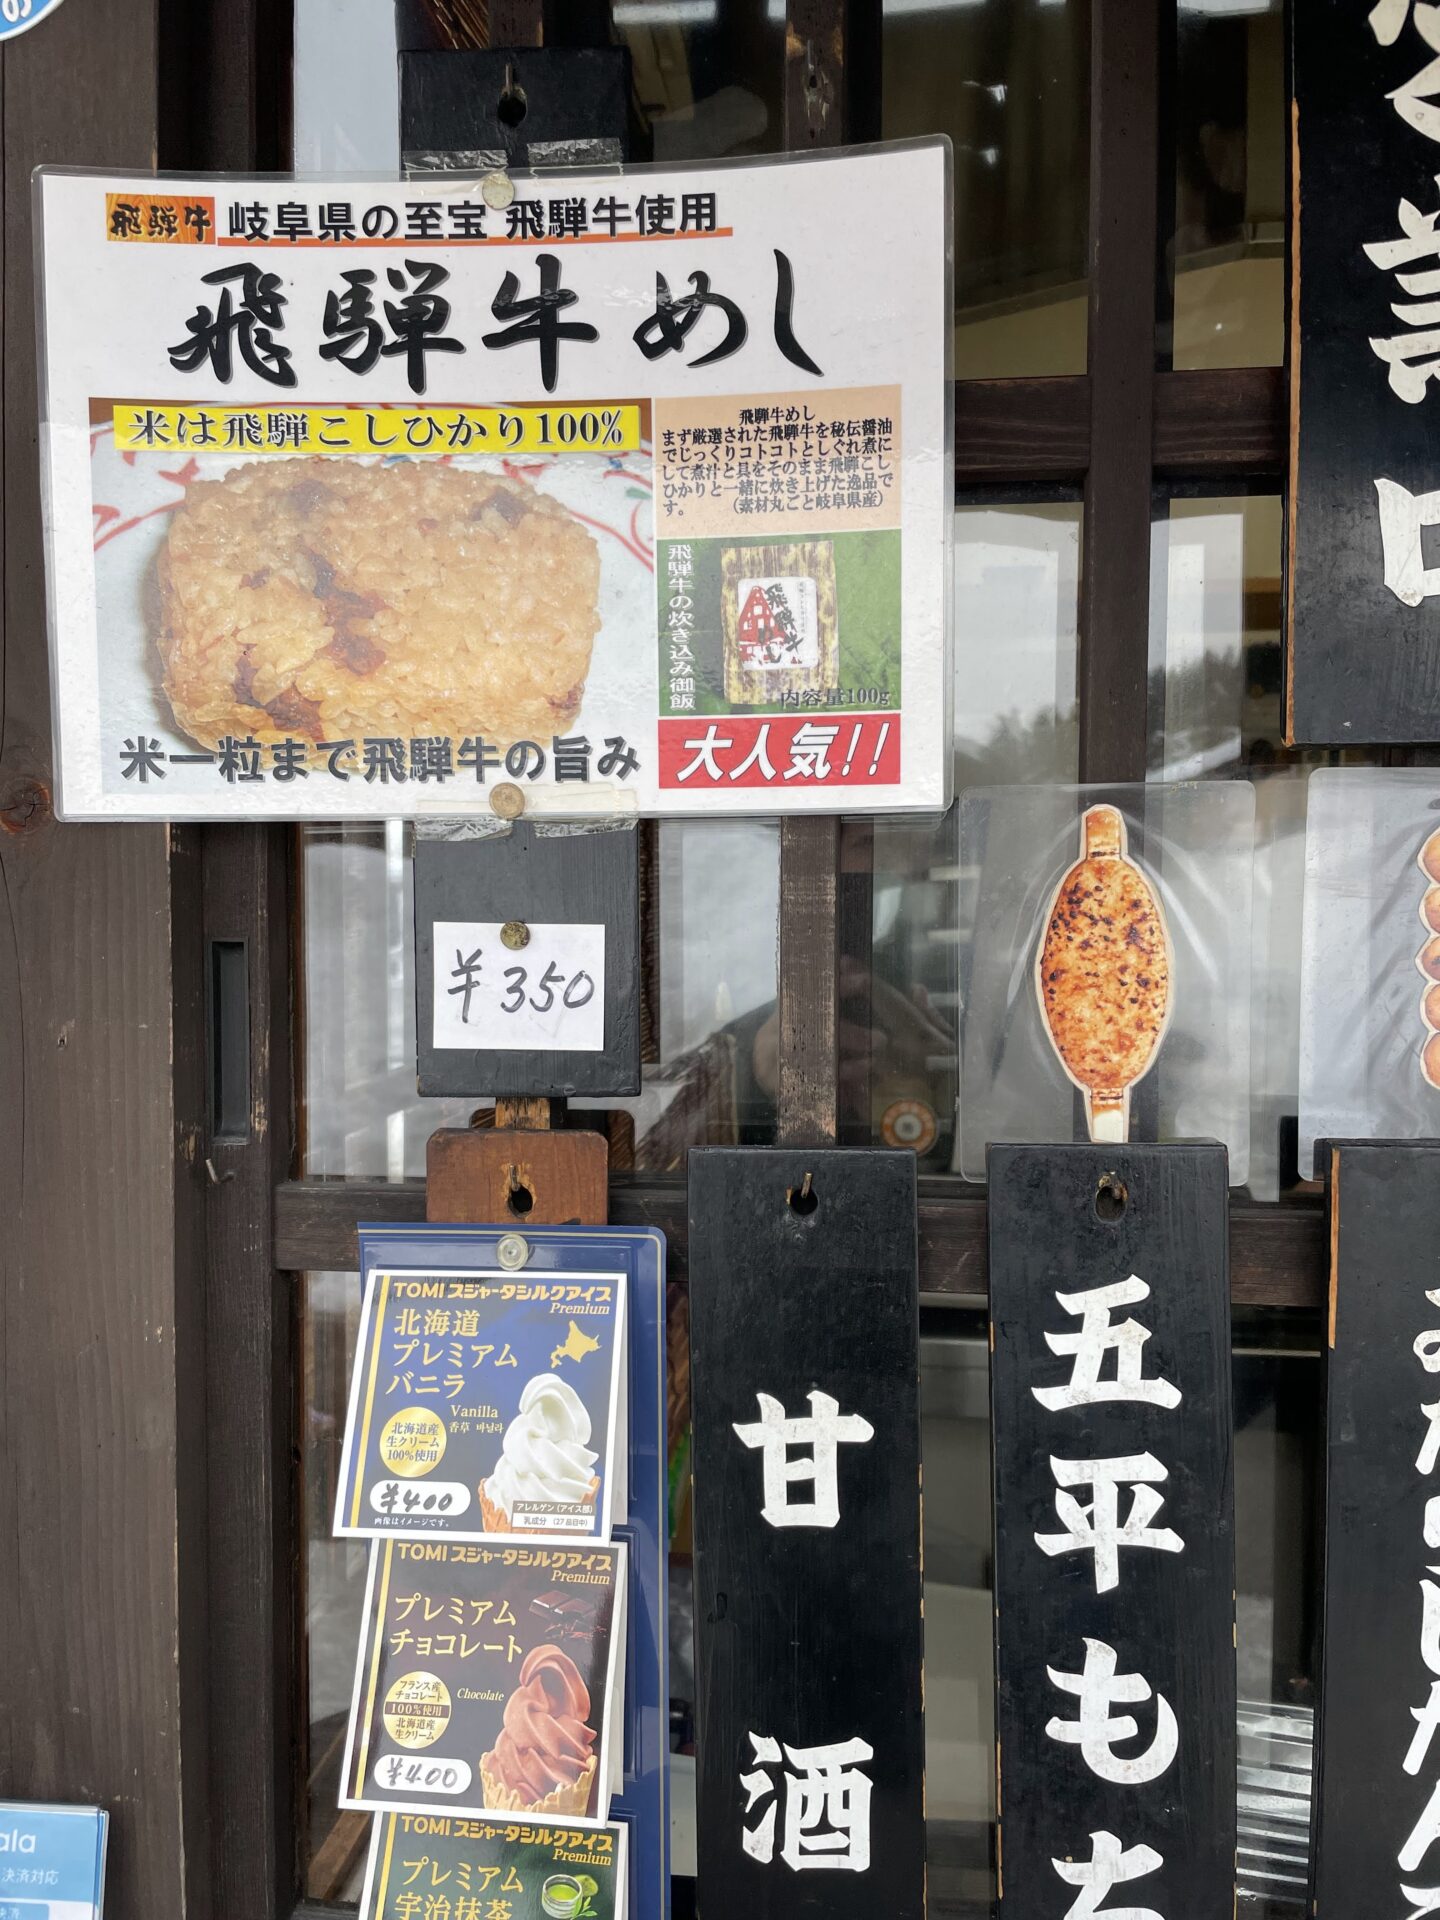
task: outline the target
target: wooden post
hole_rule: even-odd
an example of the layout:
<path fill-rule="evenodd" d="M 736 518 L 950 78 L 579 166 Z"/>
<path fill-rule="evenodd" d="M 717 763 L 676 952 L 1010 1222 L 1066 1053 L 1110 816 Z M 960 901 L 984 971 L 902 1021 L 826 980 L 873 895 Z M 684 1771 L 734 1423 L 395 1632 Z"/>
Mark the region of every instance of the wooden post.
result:
<path fill-rule="evenodd" d="M 557 1063 L 543 1055 L 451 1055 L 448 1071 L 424 1037 L 432 1007 L 431 942 L 437 899 L 453 899 L 481 876 L 475 865 L 485 843 L 427 842 L 416 870 L 416 942 L 422 1091 L 459 1091 L 482 1066 L 497 1078 L 507 1065 L 525 1069 L 495 1101 L 494 1126 L 437 1130 L 427 1144 L 427 1218 L 461 1223 L 602 1224 L 607 1220 L 609 1149 L 605 1134 L 555 1128 L 550 1091 L 634 1092 L 639 1090 L 640 996 L 638 836 L 604 834 L 540 841 L 514 814 L 515 826 L 506 841 L 490 843 L 488 867 L 491 906 L 507 886 L 501 918 L 591 920 L 607 926 L 606 1048 L 602 1053 L 570 1059 L 569 1080 L 556 1090 Z M 544 45 L 544 0 L 491 0 L 485 45 L 493 49 Z M 435 101 L 402 89 L 401 150 L 436 151 Z M 607 104 L 588 102 L 594 132 L 625 154 L 625 102 L 607 97 Z M 456 48 L 479 37 L 466 32 L 446 36 Z M 565 54 L 540 54 L 553 74 Z M 453 116 L 444 123 L 457 136 Z"/>
<path fill-rule="evenodd" d="M 0 1210 L 5 1222 L 0 1274 L 0 1598 L 9 1685 L 0 1690 L 0 1782 L 7 1797 L 102 1803 L 113 1815 L 106 1911 L 115 1920 L 202 1920 L 212 1912 L 206 1767 L 204 1214 L 202 1008 L 199 965 L 200 885 L 193 844 L 159 826 L 59 826 L 52 813 L 50 693 L 39 487 L 30 174 L 40 161 L 143 169 L 153 164 L 161 118 L 162 10 L 151 0 L 58 8 L 3 50 L 4 315 L 4 727 L 0 769 L 0 996 Z"/>
<path fill-rule="evenodd" d="M 838 1026 L 839 1022 L 837 925 L 839 892 L 840 824 L 837 817 L 804 815 L 785 818 L 781 823 L 777 993 L 779 1040 L 776 1138 L 783 1143 L 810 1145 L 837 1139 Z M 844 138 L 845 0 L 791 0 L 787 10 L 784 105 L 786 150 L 806 150 L 838 146 Z"/>
<path fill-rule="evenodd" d="M 1155 380 L 1155 269 L 1157 242 L 1157 97 L 1162 8 L 1136 0 L 1092 0 L 1091 210 L 1088 351 L 1091 424 L 1090 459 L 1085 490 L 1079 643 L 1079 778 L 1087 783 L 1144 780 L 1147 754 L 1152 456 Z"/>

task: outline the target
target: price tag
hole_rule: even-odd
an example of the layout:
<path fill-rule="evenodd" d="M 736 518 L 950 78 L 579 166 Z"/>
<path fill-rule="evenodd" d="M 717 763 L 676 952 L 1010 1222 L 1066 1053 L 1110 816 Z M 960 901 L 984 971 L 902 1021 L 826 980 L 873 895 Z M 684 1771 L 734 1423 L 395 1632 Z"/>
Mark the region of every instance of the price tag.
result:
<path fill-rule="evenodd" d="M 502 936 L 504 922 L 441 921 L 433 927 L 433 1045 L 436 1049 L 513 1051 L 550 1050 L 601 1052 L 605 1043 L 605 927 L 601 924 L 525 923 L 529 937 L 524 946 L 508 946 Z"/>

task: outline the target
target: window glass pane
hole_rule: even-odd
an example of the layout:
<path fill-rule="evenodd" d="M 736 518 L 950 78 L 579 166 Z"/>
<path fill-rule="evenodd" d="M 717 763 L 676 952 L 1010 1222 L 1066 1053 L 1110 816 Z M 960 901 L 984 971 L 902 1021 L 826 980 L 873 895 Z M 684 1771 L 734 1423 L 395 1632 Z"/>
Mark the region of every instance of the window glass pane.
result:
<path fill-rule="evenodd" d="M 1318 1572 L 1312 1527 L 1320 1328 L 1312 1315 L 1267 1315 L 1239 1310 L 1235 1318 L 1232 1384 L 1235 1423 L 1236 1597 L 1238 1725 L 1239 1912 L 1259 1920 L 1289 1920 L 1305 1908 L 1310 1800 L 1311 1725 Z"/>
<path fill-rule="evenodd" d="M 1286 106 L 1282 2 L 1275 0 L 1180 0 L 1175 100 L 1176 228 L 1173 245 L 1174 299 L 1173 364 L 1180 369 L 1279 364 L 1283 358 Z"/>
<path fill-rule="evenodd" d="M 1303 1900 L 1308 1809 L 1314 1551 L 1308 1521 L 1318 1329 L 1308 1316 L 1286 1315 L 1281 1329 L 1243 1311 L 1237 1318 L 1233 1373 L 1236 1431 L 1237 1644 L 1240 1736 L 1241 1910 L 1256 1917 L 1293 1913 Z M 994 1845 L 993 1648 L 988 1371 L 988 1345 L 983 1328 L 963 1312 L 929 1313 L 922 1340 L 921 1413 L 926 1479 L 924 1560 L 925 1572 L 927 1800 L 931 1911 L 942 1915 L 988 1915 L 995 1892 Z"/>
<path fill-rule="evenodd" d="M 369 1543 L 331 1538 L 350 1368 L 358 1332 L 360 1289 L 356 1274 L 311 1273 L 301 1280 L 300 1573 L 304 1638 L 301 1668 L 306 1697 L 298 1718 L 302 1732 L 300 1869 L 302 1889 L 308 1899 L 325 1902 L 358 1902 L 369 1832 L 369 1815 L 337 1809 L 347 1716 L 362 1618 Z"/>
<path fill-rule="evenodd" d="M 1086 263 L 1089 169 L 1089 0 L 884 0 L 883 131 L 887 139 L 946 133 L 954 143 L 956 378 L 1084 372 L 1086 355 Z"/>
<path fill-rule="evenodd" d="M 1077 773 L 1076 662 L 1081 506 L 1076 502 L 1051 505 L 961 509 L 956 513 L 954 562 L 956 787 L 1024 781 L 1067 782 Z"/>
<path fill-rule="evenodd" d="M 617 34 L 630 49 L 634 92 L 650 130 L 655 162 L 778 151 L 783 145 L 784 4 L 775 0 L 613 0 L 611 15 Z"/>
<path fill-rule="evenodd" d="M 955 807 L 941 822 L 851 824 L 845 834 L 842 885 L 855 893 L 873 861 L 873 899 L 867 916 L 841 911 L 843 1017 L 841 1102 L 861 1129 L 854 1137 L 913 1147 L 928 1172 L 952 1169 L 958 1068 L 959 954 L 970 933 L 971 894 L 958 863 Z M 1065 783 L 1077 778 L 1076 653 L 1081 506 L 1067 504 L 961 508 L 956 515 L 954 582 L 958 669 L 955 686 L 955 786 L 1028 782 Z"/>
<path fill-rule="evenodd" d="M 988 1347 L 983 1329 L 969 1313 L 927 1315 L 932 1325 L 921 1343 L 920 1409 L 927 1492 L 924 1508 L 924 1567 L 928 1879 L 932 1914 L 989 1914 L 994 1897 L 994 1689 Z"/>
<path fill-rule="evenodd" d="M 1153 623 L 1150 686 L 1149 778 L 1164 781 L 1243 776 L 1256 784 L 1256 821 L 1252 970 L 1252 1114 L 1249 1192 L 1270 1200 L 1294 1186 L 1298 1071 L 1297 1006 L 1304 860 L 1305 780 L 1309 767 L 1334 756 L 1289 750 L 1281 746 L 1281 502 L 1274 496 L 1173 501 L 1156 525 L 1152 572 Z"/>
<path fill-rule="evenodd" d="M 575 1100 L 574 1110 L 625 1110 L 633 1119 L 635 1168 L 678 1171 L 687 1146 L 769 1140 L 774 1133 L 776 928 L 778 905 L 778 832 L 773 822 L 665 823 L 641 830 L 642 873 L 655 896 L 641 943 L 648 991 L 658 1027 L 638 1099 Z M 304 1170 L 309 1175 L 394 1180 L 424 1175 L 427 1137 L 440 1126 L 463 1126 L 489 1098 L 423 1099 L 416 1091 L 412 868 L 407 828 L 401 822 L 302 829 L 303 1076 Z"/>
<path fill-rule="evenodd" d="M 300 172 L 394 171 L 399 165 L 397 38 L 394 5 L 377 5 L 374 0 L 294 0 L 294 48 L 292 112 L 294 168 Z"/>

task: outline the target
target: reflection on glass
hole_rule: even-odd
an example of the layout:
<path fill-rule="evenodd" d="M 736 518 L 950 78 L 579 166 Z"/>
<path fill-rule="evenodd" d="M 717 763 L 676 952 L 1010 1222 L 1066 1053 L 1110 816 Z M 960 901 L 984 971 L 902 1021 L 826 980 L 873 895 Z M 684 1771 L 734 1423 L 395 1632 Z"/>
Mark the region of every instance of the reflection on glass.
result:
<path fill-rule="evenodd" d="M 956 378 L 1084 372 L 1086 352 L 1086 258 L 1089 172 L 1089 0 L 884 0 L 883 131 L 887 139 L 946 133 L 954 144 Z"/>
<path fill-rule="evenodd" d="M 688 1146 L 772 1140 L 778 1047 L 775 1018 L 778 831 L 772 822 L 663 823 L 641 842 L 643 886 L 655 896 L 642 945 L 649 997 L 658 1010 L 658 1035 L 638 1099 L 574 1100 L 575 1110 L 624 1111 L 632 1123 L 612 1143 L 612 1165 L 678 1171 Z M 423 1175 L 427 1137 L 440 1126 L 464 1126 L 490 1099 L 424 1099 L 416 1093 L 412 874 L 408 831 L 402 822 L 302 829 L 305 1172 L 317 1176 L 396 1180 Z"/>
<path fill-rule="evenodd" d="M 1299 978 L 1306 772 L 1328 757 L 1282 747 L 1281 505 L 1275 496 L 1170 502 L 1168 517 L 1156 523 L 1152 569 L 1154 613 L 1151 648 L 1149 779 L 1175 781 L 1214 776 L 1251 778 L 1256 784 L 1256 848 L 1253 899 L 1250 1194 L 1268 1200 L 1294 1185 L 1298 1072 L 1298 1024 L 1295 1017 Z"/>
<path fill-rule="evenodd" d="M 1164 619 L 1155 636 L 1163 647 L 1163 663 L 1152 677 L 1151 775 L 1171 781 L 1196 778 L 1246 763 L 1269 766 L 1282 754 L 1281 571 L 1281 502 L 1275 496 L 1170 502 L 1168 519 L 1156 522 L 1152 577 L 1164 593 Z"/>
<path fill-rule="evenodd" d="M 307 1898 L 321 1902 L 358 1902 L 370 1826 L 369 1815 L 337 1809 L 346 1726 L 368 1563 L 368 1543 L 331 1537 L 350 1369 L 358 1330 L 361 1291 L 355 1274 L 311 1273 L 302 1280 L 300 1329 L 302 1362 L 300 1446 L 302 1675 L 307 1698 L 300 1720 L 307 1737 L 302 1758 L 303 1806 L 300 1873 Z"/>
<path fill-rule="evenodd" d="M 396 170 L 400 164 L 396 8 L 372 4 L 374 0 L 293 0 L 293 165 L 298 172 L 331 173 Z"/>
<path fill-rule="evenodd" d="M 1178 369 L 1280 364 L 1283 353 L 1286 100 L 1282 0 L 1179 0 L 1176 100 L 1176 224 L 1171 263 L 1175 281 L 1173 363 Z"/>
<path fill-rule="evenodd" d="M 995 1893 L 993 1828 L 995 1813 L 992 1530 L 991 1522 L 988 1344 L 973 1315 L 951 1312 L 931 1316 L 932 1330 L 921 1342 L 920 1408 L 926 1491 L 923 1514 L 928 1878 L 932 1913 L 989 1914 Z"/>
<path fill-rule="evenodd" d="M 855 1138 L 914 1148 L 923 1166 L 940 1172 L 952 1167 L 958 1070 L 959 954 L 971 933 L 975 880 L 958 866 L 954 809 L 940 822 L 877 821 L 872 828 L 846 826 L 842 867 L 859 868 L 873 855 L 873 896 L 867 916 L 841 914 L 842 974 L 842 1106 L 870 1118 Z M 1074 782 L 1077 768 L 1076 653 L 1081 506 L 1070 504 L 957 510 L 955 524 L 954 575 L 956 650 L 954 709 L 955 786 Z M 861 1050 L 869 1053 L 868 1077 L 856 1061 Z"/>
<path fill-rule="evenodd" d="M 1070 782 L 1077 778 L 1076 661 L 1081 505 L 1068 503 L 1047 506 L 961 509 L 956 514 L 954 568 L 956 655 L 954 725 L 956 748 L 956 787 L 1033 781 Z"/>
<path fill-rule="evenodd" d="M 1316 1574 L 1312 1526 L 1319 1327 L 1309 1316 L 1270 1316 L 1242 1311 L 1235 1316 L 1233 1365 L 1237 1594 L 1239 1912 L 1265 1919 L 1296 1916 L 1306 1905 L 1312 1736 Z"/>
<path fill-rule="evenodd" d="M 783 145 L 784 5 L 771 0 L 612 0 L 611 17 L 617 34 L 630 49 L 634 91 L 652 138 L 654 160 L 659 163 L 778 151 Z"/>
<path fill-rule="evenodd" d="M 1318 1328 L 1290 1314 L 1282 1330 L 1242 1314 L 1237 1324 L 1233 1365 L 1240 1766 L 1239 1789 L 1241 1910 L 1255 1917 L 1292 1914 L 1303 1904 L 1307 1839 L 1313 1634 L 1313 1544 L 1309 1529 Z M 993 1650 L 988 1349 L 983 1327 L 963 1312 L 928 1313 L 921 1348 L 921 1418 L 926 1477 L 924 1524 L 928 1845 L 932 1912 L 988 1915 L 994 1896 Z"/>

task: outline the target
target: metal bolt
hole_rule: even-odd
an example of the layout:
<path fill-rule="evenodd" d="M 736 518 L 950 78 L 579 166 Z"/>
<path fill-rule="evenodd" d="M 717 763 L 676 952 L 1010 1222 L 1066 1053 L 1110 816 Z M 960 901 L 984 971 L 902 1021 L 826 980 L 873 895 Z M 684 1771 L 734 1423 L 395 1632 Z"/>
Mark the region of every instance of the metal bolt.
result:
<path fill-rule="evenodd" d="M 497 1245 L 497 1255 L 501 1266 L 507 1270 L 516 1270 L 524 1266 L 528 1258 L 530 1249 L 528 1243 L 523 1236 L 513 1233 L 507 1233 L 500 1238 Z"/>
<path fill-rule="evenodd" d="M 490 791 L 490 802 L 492 810 L 498 817 L 508 820 L 518 819 L 524 812 L 525 797 L 521 789 L 515 784 L 507 782 L 498 785 Z"/>
<path fill-rule="evenodd" d="M 484 175 L 480 183 L 481 197 L 487 206 L 496 210 L 503 210 L 512 204 L 516 196 L 516 189 L 513 181 L 505 171 L 495 170 Z"/>
<path fill-rule="evenodd" d="M 527 946 L 530 940 L 530 930 L 523 921 L 511 920 L 502 925 L 501 934 L 503 945 L 512 950 L 520 950 Z"/>

